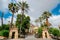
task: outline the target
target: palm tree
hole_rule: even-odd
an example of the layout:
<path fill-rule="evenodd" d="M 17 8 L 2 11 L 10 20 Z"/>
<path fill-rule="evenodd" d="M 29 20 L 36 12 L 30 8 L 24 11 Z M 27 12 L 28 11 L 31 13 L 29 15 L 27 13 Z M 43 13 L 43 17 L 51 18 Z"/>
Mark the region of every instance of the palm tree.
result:
<path fill-rule="evenodd" d="M 43 16 L 39 17 L 39 21 L 41 26 L 42 26 L 43 17 L 41 17 Z"/>
<path fill-rule="evenodd" d="M 21 10 L 22 15 L 22 19 L 24 19 L 24 12 L 28 12 L 29 8 L 28 4 L 27 4 L 25 0 L 25 2 L 23 1 L 21 2 L 20 2 L 17 4 L 18 6 Z"/>
<path fill-rule="evenodd" d="M 40 26 L 42 26 L 43 17 L 42 16 L 40 17 L 34 21 L 37 23 L 35 24 L 40 23 Z"/>
<path fill-rule="evenodd" d="M 38 27 L 37 23 L 39 22 L 39 19 L 36 19 L 35 22 Z"/>
<path fill-rule="evenodd" d="M 11 25 L 12 28 L 13 22 L 14 13 L 18 12 L 18 6 L 14 3 L 10 3 L 8 6 L 9 9 L 12 13 Z"/>
<path fill-rule="evenodd" d="M 1 22 L 2 28 L 3 26 L 3 19 L 4 13 L 2 11 Z"/>
<path fill-rule="evenodd" d="M 60 30 L 60 27 L 59 28 Z"/>
<path fill-rule="evenodd" d="M 60 30 L 60 25 L 59 28 Z"/>
<path fill-rule="evenodd" d="M 45 11 L 42 15 L 45 20 L 46 18 L 46 23 L 47 27 L 50 26 L 48 19 L 52 14 L 46 11 Z"/>
<path fill-rule="evenodd" d="M 21 20 L 21 24 L 22 24 L 23 21 L 24 19 L 24 13 L 27 12 L 28 12 L 29 8 L 28 4 L 27 4 L 25 0 L 25 2 L 23 1 L 18 3 L 17 4 L 19 8 L 20 9 L 21 9 L 22 16 Z M 21 29 L 22 25 L 21 26 L 20 29 L 20 33 L 21 31 Z"/>

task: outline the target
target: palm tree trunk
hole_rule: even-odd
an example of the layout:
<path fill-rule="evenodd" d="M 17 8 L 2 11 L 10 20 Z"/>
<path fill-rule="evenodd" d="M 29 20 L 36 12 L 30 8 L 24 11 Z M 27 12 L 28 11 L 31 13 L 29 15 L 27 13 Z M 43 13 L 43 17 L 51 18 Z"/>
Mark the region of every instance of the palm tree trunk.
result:
<path fill-rule="evenodd" d="M 24 20 L 24 10 L 22 10 L 22 20 Z"/>
<path fill-rule="evenodd" d="M 11 29 L 13 25 L 13 21 L 14 13 L 12 14 L 11 23 Z"/>
<path fill-rule="evenodd" d="M 24 10 L 22 9 L 21 11 L 22 15 L 21 20 L 20 31 L 20 35 L 21 33 L 21 29 L 24 18 Z"/>
<path fill-rule="evenodd" d="M 1 20 L 1 24 L 3 27 L 3 19 L 4 13 L 2 13 Z"/>
<path fill-rule="evenodd" d="M 46 23 L 47 27 L 49 26 L 49 22 L 47 17 L 46 19 Z"/>
<path fill-rule="evenodd" d="M 42 21 L 40 24 L 41 28 L 42 26 Z"/>
<path fill-rule="evenodd" d="M 42 21 L 40 19 L 40 26 L 42 26 Z"/>

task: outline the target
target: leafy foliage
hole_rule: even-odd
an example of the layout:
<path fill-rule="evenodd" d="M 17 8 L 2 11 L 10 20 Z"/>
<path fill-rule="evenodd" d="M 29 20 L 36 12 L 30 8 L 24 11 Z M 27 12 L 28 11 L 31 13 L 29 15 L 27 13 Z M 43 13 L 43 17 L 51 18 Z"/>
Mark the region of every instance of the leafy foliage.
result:
<path fill-rule="evenodd" d="M 38 30 L 38 33 L 41 38 L 42 36 L 42 30 L 41 26 Z"/>
<path fill-rule="evenodd" d="M 29 29 L 30 26 L 30 17 L 29 16 L 26 16 L 24 15 L 24 19 L 23 22 L 21 23 L 21 17 L 23 16 L 20 14 L 17 15 L 16 25 L 20 31 L 20 27 L 21 27 L 21 30 L 24 34 L 26 29 Z M 22 27 L 21 26 L 22 26 Z"/>
<path fill-rule="evenodd" d="M 56 28 L 50 28 L 49 31 L 49 33 L 54 35 L 55 36 L 60 36 L 60 31 Z"/>
<path fill-rule="evenodd" d="M 28 12 L 29 8 L 29 6 L 26 1 L 25 2 L 21 2 L 17 3 L 19 9 L 20 8 L 22 10 L 24 10 L 24 12 Z"/>
<path fill-rule="evenodd" d="M 53 15 L 49 12 L 46 11 L 42 14 L 43 18 L 44 19 L 48 18 Z"/>
<path fill-rule="evenodd" d="M 8 37 L 9 35 L 9 31 L 7 30 L 3 30 L 2 32 L 3 36 Z"/>
<path fill-rule="evenodd" d="M 3 36 L 2 32 L 4 31 L 0 31 L 0 36 Z"/>
<path fill-rule="evenodd" d="M 3 24 L 3 26 L 0 26 L 0 31 L 3 30 L 9 30 L 9 25 L 7 24 Z"/>
<path fill-rule="evenodd" d="M 17 3 L 10 3 L 8 6 L 9 9 L 12 13 L 11 24 L 11 28 L 13 24 L 13 21 L 14 13 L 18 12 L 18 10 L 19 10 L 17 5 L 15 4 Z"/>
<path fill-rule="evenodd" d="M 9 35 L 9 25 L 7 24 L 3 24 L 3 26 L 0 26 L 0 36 L 3 36 L 8 37 Z"/>
<path fill-rule="evenodd" d="M 0 26 L 0 32 L 2 30 L 2 26 Z"/>
<path fill-rule="evenodd" d="M 17 5 L 15 4 L 17 3 L 10 3 L 8 6 L 9 10 L 12 12 L 17 12 L 19 10 Z"/>

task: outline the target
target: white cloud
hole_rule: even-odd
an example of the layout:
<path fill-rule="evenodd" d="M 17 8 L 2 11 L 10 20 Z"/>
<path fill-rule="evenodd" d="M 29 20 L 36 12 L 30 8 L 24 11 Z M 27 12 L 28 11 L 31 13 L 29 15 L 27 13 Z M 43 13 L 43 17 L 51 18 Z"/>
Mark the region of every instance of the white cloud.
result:
<path fill-rule="evenodd" d="M 2 4 L 2 0 L 0 0 L 0 5 L 1 5 Z M 1 10 L 1 6 L 0 6 L 0 10 Z"/>
<path fill-rule="evenodd" d="M 47 11 L 47 10 L 50 11 L 57 6 L 58 3 L 60 3 L 60 1 L 59 0 L 27 0 L 28 3 L 29 3 L 30 8 L 32 8 L 34 10 L 29 12 L 28 14 L 29 16 L 32 17 L 32 20 L 34 20 L 37 19 L 39 16 L 41 16 L 42 13 L 43 13 L 43 11 Z M 53 16 L 54 19 L 53 20 L 57 20 L 58 21 L 57 19 L 59 18 L 57 17 L 57 19 L 56 18 L 54 18 L 55 16 Z M 57 25 L 55 23 L 53 23 L 53 25 Z M 34 24 L 34 22 L 32 22 Z M 53 21 L 54 22 L 54 21 Z M 51 22 L 52 23 L 52 22 Z M 57 23 L 58 23 L 58 22 Z"/>
<path fill-rule="evenodd" d="M 48 11 L 46 10 L 50 11 L 57 6 L 58 3 L 60 3 L 59 0 L 27 0 L 28 4 L 29 2 L 30 9 L 32 9 L 32 11 L 29 11 L 28 15 L 31 17 L 32 17 L 32 21 L 33 21 L 39 17 L 40 16 L 42 16 L 40 15 L 44 12 L 42 11 Z M 33 22 L 32 22 L 33 24 L 35 23 Z M 53 24 L 55 25 L 54 22 Z"/>
<path fill-rule="evenodd" d="M 8 5 L 10 2 L 10 0 L 1 0 L 0 3 L 1 7 L 0 8 L 1 11 L 6 11 L 7 8 L 8 10 Z"/>
<path fill-rule="evenodd" d="M 30 7 L 29 7 L 31 11 L 30 10 L 28 14 L 30 17 L 32 17 L 32 19 L 34 19 L 34 20 L 37 19 L 38 17 L 41 16 L 41 14 L 43 13 L 43 11 L 47 11 L 47 10 L 49 11 L 52 10 L 54 7 L 56 7 L 59 2 L 58 0 L 27 0 L 27 1 Z M 34 19 L 35 18 L 35 19 Z"/>
<path fill-rule="evenodd" d="M 31 22 L 34 24 L 34 20 L 37 19 L 43 13 L 43 11 L 49 10 L 49 11 L 52 10 L 54 7 L 56 7 L 58 3 L 60 3 L 60 1 L 59 0 L 27 0 L 27 2 L 29 4 L 30 7 L 29 7 L 31 11 L 29 11 L 29 13 L 27 15 L 29 15 L 31 17 Z M 60 18 L 60 15 L 57 16 L 53 16 L 50 18 L 50 22 L 55 26 L 56 25 L 57 26 L 56 24 L 59 24 L 59 22 L 60 22 L 59 19 Z M 0 0 L 0 5 L 1 5 L 0 7 L 1 10 L 3 8 L 3 9 L 7 9 L 8 8 L 8 4 L 10 1 L 9 0 Z M 6 21 L 11 20 L 11 17 L 7 18 L 7 19 L 4 19 L 4 23 L 9 23 Z M 19 10 L 18 14 L 20 14 L 21 11 Z M 16 0 L 17 2 L 22 0 Z M 16 17 L 17 13 L 15 14 Z M 1 6 L 3 6 L 2 8 Z M 14 20 L 16 20 L 16 18 Z M 60 9 L 59 12 L 60 12 Z M 59 21 L 59 22 L 56 21 Z M 2 5 L 1 4 L 2 4 Z M 33 21 L 33 22 L 32 21 Z"/>
<path fill-rule="evenodd" d="M 0 26 L 1 24 L 1 18 L 0 20 Z"/>
<path fill-rule="evenodd" d="M 10 17 L 6 19 L 7 24 L 9 20 L 11 23 L 11 15 Z M 13 17 L 13 23 L 15 23 L 16 19 L 16 17 Z M 4 21 L 5 21 L 5 20 L 4 19 Z"/>
<path fill-rule="evenodd" d="M 59 8 L 59 12 L 60 14 L 60 10 Z"/>
<path fill-rule="evenodd" d="M 8 20 L 9 21 L 10 21 L 11 24 L 11 15 L 10 17 L 6 19 L 4 17 L 3 20 L 4 25 L 5 24 L 9 24 Z M 13 23 L 15 24 L 16 18 L 15 16 L 13 19 Z M 0 20 L 0 26 L 1 24 L 1 18 Z"/>
<path fill-rule="evenodd" d="M 56 16 L 57 15 L 53 15 L 53 16 L 49 18 L 49 20 L 53 27 L 58 27 L 60 24 L 60 15 Z"/>

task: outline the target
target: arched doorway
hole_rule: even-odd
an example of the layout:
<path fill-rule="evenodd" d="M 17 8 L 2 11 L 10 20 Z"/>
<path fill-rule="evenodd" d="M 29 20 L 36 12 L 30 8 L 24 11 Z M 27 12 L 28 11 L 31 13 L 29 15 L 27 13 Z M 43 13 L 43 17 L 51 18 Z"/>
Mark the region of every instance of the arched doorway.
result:
<path fill-rule="evenodd" d="M 47 33 L 45 31 L 45 38 L 47 38 Z"/>
<path fill-rule="evenodd" d="M 12 40 L 15 36 L 15 32 L 12 32 Z"/>
<path fill-rule="evenodd" d="M 43 30 L 42 34 L 42 38 L 51 38 L 47 30 Z"/>
<path fill-rule="evenodd" d="M 15 28 L 11 28 L 9 34 L 9 39 L 18 39 L 18 28 L 14 27 Z"/>

